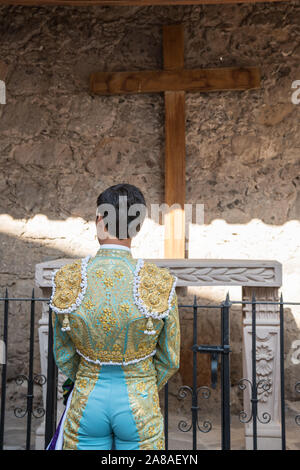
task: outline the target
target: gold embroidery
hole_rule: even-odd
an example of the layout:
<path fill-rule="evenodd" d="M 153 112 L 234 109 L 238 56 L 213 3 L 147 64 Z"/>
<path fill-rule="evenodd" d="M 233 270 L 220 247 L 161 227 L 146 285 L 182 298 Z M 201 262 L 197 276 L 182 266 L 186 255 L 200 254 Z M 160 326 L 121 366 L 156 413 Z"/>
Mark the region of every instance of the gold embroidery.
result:
<path fill-rule="evenodd" d="M 112 287 L 113 285 L 113 279 L 112 281 L 111 277 L 107 277 L 107 279 L 106 277 L 104 281 L 103 281 L 106 287 Z"/>
<path fill-rule="evenodd" d="M 100 366 L 88 364 L 84 361 L 81 361 L 77 374 L 70 405 L 66 417 L 64 428 L 64 437 L 63 450 L 73 450 L 77 448 L 78 444 L 78 433 L 81 419 L 90 394 L 93 390 L 99 376 Z"/>
<path fill-rule="evenodd" d="M 71 264 L 68 264 L 60 268 L 54 277 L 55 287 L 55 294 L 52 300 L 52 304 L 56 307 L 62 309 L 70 308 L 69 307 L 74 304 L 78 296 L 81 291 L 81 260 L 77 260 Z"/>
<path fill-rule="evenodd" d="M 161 390 L 170 378 L 178 370 L 180 361 L 180 328 L 178 311 L 177 298 L 176 293 L 173 305 L 168 317 L 165 321 L 165 326 L 159 338 L 159 347 L 157 348 L 157 352 L 154 358 L 154 362 L 157 372 L 157 384 L 158 390 Z"/>
<path fill-rule="evenodd" d="M 120 270 L 115 270 L 114 273 L 115 277 L 119 279 L 121 279 L 124 275 L 122 271 Z"/>
<path fill-rule="evenodd" d="M 107 332 L 108 332 L 116 325 L 117 321 L 115 317 L 113 315 L 113 311 L 109 308 L 104 308 L 101 317 L 101 321 L 103 329 Z"/>
<path fill-rule="evenodd" d="M 141 382 L 139 383 L 138 383 L 136 387 L 137 391 L 139 391 L 141 393 L 145 392 L 146 387 L 145 383 Z"/>
<path fill-rule="evenodd" d="M 90 359 L 95 362 L 99 361 L 102 362 L 108 362 L 125 363 L 143 358 L 151 354 L 155 349 L 155 345 L 145 345 L 143 344 L 139 345 L 138 349 L 132 348 L 131 347 L 126 350 L 125 354 L 123 354 L 123 349 L 121 345 L 116 344 L 109 350 L 102 350 L 96 349 L 87 348 L 81 345 L 79 350 L 82 355 Z"/>
<path fill-rule="evenodd" d="M 80 377 L 82 378 L 78 378 L 77 381 L 77 386 L 82 389 L 82 388 L 86 388 L 88 385 L 88 380 L 84 378 Z"/>
<path fill-rule="evenodd" d="M 138 432 L 140 441 L 139 450 L 153 450 L 165 448 L 164 431 L 164 420 L 160 409 L 158 393 L 156 383 L 156 372 L 151 358 L 131 366 L 126 366 L 123 368 L 127 387 L 130 406 Z"/>
<path fill-rule="evenodd" d="M 163 312 L 169 308 L 168 300 L 174 282 L 174 278 L 168 270 L 164 268 L 161 268 L 152 263 L 144 263 L 144 264 L 139 273 L 140 276 L 139 295 L 146 307 L 159 313 Z"/>
<path fill-rule="evenodd" d="M 88 309 L 90 310 L 96 307 L 95 306 L 90 300 L 86 300 L 88 301 L 84 302 L 84 306 Z"/>
<path fill-rule="evenodd" d="M 161 438 L 157 440 L 157 450 L 164 450 L 165 448 L 165 442 L 164 438 Z"/>
<path fill-rule="evenodd" d="M 104 273 L 103 269 L 100 269 L 96 270 L 96 273 L 97 277 L 102 278 L 104 274 Z"/>
<path fill-rule="evenodd" d="M 62 332 L 61 328 L 63 320 L 63 316 L 52 311 L 52 320 L 54 331 L 54 355 L 56 363 L 61 372 L 73 381 L 75 380 L 76 373 L 78 365 L 80 360 L 80 356 L 76 353 L 76 349 L 73 342 L 70 337 L 66 332 Z"/>
<path fill-rule="evenodd" d="M 122 312 L 124 312 L 128 313 L 129 311 L 129 306 L 125 304 L 120 304 L 120 308 Z"/>

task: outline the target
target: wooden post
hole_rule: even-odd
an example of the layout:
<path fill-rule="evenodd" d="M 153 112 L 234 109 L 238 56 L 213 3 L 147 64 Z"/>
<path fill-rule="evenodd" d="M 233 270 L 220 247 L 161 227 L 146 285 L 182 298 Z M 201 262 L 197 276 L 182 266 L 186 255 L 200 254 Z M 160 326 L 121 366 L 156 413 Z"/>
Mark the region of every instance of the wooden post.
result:
<path fill-rule="evenodd" d="M 185 192 L 185 91 L 165 91 L 165 201 L 170 207 L 175 203 L 177 207 L 170 210 L 166 216 L 165 221 L 165 258 L 185 258 L 185 219 L 184 214 Z M 169 26 L 164 26 L 163 35 L 164 69 L 169 71 L 174 70 L 182 70 L 184 67 L 184 31 L 182 25 L 173 25 Z"/>

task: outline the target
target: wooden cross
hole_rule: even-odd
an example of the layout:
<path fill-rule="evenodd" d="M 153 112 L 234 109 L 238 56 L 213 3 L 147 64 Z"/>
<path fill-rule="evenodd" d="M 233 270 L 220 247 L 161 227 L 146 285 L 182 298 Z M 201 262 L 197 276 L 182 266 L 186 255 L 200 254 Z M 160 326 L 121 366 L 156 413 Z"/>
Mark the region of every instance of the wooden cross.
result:
<path fill-rule="evenodd" d="M 151 71 L 119 72 L 97 72 L 90 75 L 90 89 L 92 93 L 100 95 L 164 92 L 165 100 L 165 201 L 168 205 L 179 204 L 179 208 L 170 211 L 165 220 L 165 229 L 169 236 L 165 240 L 165 258 L 185 258 L 185 219 L 184 214 L 185 192 L 185 92 L 204 92 L 228 90 L 242 90 L 258 88 L 260 84 L 260 78 L 259 69 L 252 67 L 240 68 L 184 69 L 184 31 L 182 25 L 168 25 L 163 27 L 163 47 L 164 69 Z"/>

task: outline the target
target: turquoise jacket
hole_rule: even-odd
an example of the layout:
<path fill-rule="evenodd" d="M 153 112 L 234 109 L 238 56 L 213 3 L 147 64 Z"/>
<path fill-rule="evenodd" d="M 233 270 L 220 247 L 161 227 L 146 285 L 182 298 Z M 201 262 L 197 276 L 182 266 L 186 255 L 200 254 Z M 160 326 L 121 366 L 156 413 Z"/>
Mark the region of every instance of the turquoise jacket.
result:
<path fill-rule="evenodd" d="M 62 267 L 53 274 L 50 304 L 53 311 L 54 345 L 54 355 L 58 367 L 70 380 L 75 381 L 79 365 L 82 358 L 92 364 L 103 365 L 107 364 L 114 365 L 131 366 L 152 357 L 156 373 L 158 391 L 162 388 L 179 367 L 180 357 L 180 331 L 177 300 L 175 289 L 176 279 L 166 268 L 160 268 L 153 263 L 133 258 L 130 251 L 122 249 L 99 249 L 95 256 L 77 260 Z"/>

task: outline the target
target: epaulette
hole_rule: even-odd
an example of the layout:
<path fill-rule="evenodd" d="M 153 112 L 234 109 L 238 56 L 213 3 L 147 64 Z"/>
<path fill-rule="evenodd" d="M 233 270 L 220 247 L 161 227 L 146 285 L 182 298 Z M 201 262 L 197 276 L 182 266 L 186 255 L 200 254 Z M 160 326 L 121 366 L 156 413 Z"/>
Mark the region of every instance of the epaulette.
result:
<path fill-rule="evenodd" d="M 66 331 L 70 330 L 69 320 L 67 314 L 72 312 L 79 307 L 85 294 L 87 285 L 86 267 L 90 256 L 85 257 L 87 258 L 80 259 L 65 265 L 53 272 L 52 279 L 52 294 L 50 298 L 50 308 L 57 313 L 65 315 L 64 318 L 61 330 Z"/>
<path fill-rule="evenodd" d="M 175 275 L 174 277 L 167 268 L 160 268 L 155 264 L 139 259 L 137 262 L 135 271 L 133 293 L 135 303 L 143 315 L 148 318 L 148 321 L 144 333 L 149 334 L 155 334 L 156 330 L 153 330 L 153 324 L 150 318 L 159 319 L 167 317 L 172 306 L 172 301 L 174 296 L 177 279 Z"/>

